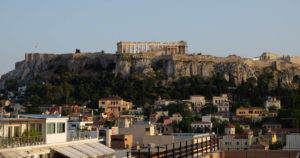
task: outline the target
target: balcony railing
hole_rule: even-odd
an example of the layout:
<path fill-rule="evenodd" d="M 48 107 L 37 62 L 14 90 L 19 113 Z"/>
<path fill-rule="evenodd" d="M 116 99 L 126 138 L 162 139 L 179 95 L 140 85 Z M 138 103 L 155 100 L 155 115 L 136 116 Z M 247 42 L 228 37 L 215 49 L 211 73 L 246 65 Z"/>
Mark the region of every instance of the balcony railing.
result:
<path fill-rule="evenodd" d="M 7 148 L 20 147 L 27 146 L 38 145 L 45 144 L 45 136 L 32 136 L 28 137 L 14 137 L 0 138 L 0 148 Z"/>
<path fill-rule="evenodd" d="M 98 132 L 96 131 L 91 130 L 90 132 L 90 130 L 82 131 L 73 130 L 69 130 L 67 136 L 67 140 L 70 141 L 84 140 L 87 139 L 94 139 L 98 138 Z"/>

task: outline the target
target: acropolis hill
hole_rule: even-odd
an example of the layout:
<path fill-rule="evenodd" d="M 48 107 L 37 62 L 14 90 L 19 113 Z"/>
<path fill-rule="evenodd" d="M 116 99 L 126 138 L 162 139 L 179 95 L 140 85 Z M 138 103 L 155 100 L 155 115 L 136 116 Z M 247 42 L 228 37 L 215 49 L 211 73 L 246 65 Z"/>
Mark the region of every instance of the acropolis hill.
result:
<path fill-rule="evenodd" d="M 20 84 L 24 84 L 37 78 L 47 81 L 59 66 L 65 65 L 69 71 L 75 74 L 86 76 L 91 76 L 98 75 L 98 71 L 111 71 L 117 74 L 121 74 L 125 77 L 133 73 L 139 74 L 141 76 L 151 76 L 158 72 L 162 73 L 170 80 L 185 76 L 200 75 L 205 78 L 209 78 L 213 76 L 218 76 L 223 77 L 227 80 L 233 80 L 237 86 L 251 77 L 257 78 L 261 73 L 268 72 L 273 72 L 275 77 L 274 82 L 275 86 L 277 81 L 281 81 L 282 85 L 286 85 L 293 86 L 300 81 L 300 57 L 291 57 L 287 55 L 281 56 L 267 52 L 263 53 L 260 57 L 252 58 L 243 58 L 235 55 L 231 55 L 224 58 L 209 55 L 191 54 L 188 53 L 187 44 L 185 41 L 175 42 L 124 42 L 122 41 L 117 44 L 117 49 L 116 53 L 84 53 L 80 52 L 67 54 L 55 54 L 25 53 L 25 60 L 16 63 L 14 70 L 2 76 L 0 85 L 4 85 L 5 80 L 11 78 L 17 78 Z"/>

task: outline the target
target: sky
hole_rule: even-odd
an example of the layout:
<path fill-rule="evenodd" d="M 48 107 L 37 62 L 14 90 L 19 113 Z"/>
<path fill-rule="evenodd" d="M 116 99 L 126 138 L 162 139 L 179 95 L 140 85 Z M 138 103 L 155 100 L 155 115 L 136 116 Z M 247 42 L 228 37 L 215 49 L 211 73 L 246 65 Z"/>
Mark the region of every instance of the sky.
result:
<path fill-rule="evenodd" d="M 0 0 L 0 75 L 14 69 L 15 62 L 24 60 L 26 52 L 43 53 L 73 53 L 77 47 L 82 52 L 98 52 L 102 50 L 113 53 L 116 51 L 116 42 L 121 41 L 150 41 L 173 42 L 184 40 L 188 42 L 188 49 L 190 53 L 199 53 L 225 57 L 229 55 L 234 54 L 244 57 L 256 57 L 266 51 L 281 54 L 288 54 L 292 56 L 300 56 L 300 0 L 253 0 L 249 1 L 233 0 L 131 0 L 55 0 L 48 1 L 40 0 Z"/>

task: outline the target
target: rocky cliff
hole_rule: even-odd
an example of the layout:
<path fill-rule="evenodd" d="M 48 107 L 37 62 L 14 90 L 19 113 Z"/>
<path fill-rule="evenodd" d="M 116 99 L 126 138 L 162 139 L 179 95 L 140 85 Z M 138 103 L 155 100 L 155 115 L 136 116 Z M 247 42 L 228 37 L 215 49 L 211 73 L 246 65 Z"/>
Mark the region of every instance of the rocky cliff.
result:
<path fill-rule="evenodd" d="M 13 71 L 9 72 L 1 77 L 1 85 L 3 86 L 6 79 L 14 78 L 17 79 L 19 84 L 25 84 L 34 79 L 38 78 L 42 80 L 48 80 L 54 72 L 60 66 L 65 66 L 71 73 L 82 75 L 97 75 L 98 70 L 106 70 L 114 72 L 116 74 L 120 73 L 125 77 L 133 73 L 136 73 L 142 76 L 151 76 L 158 72 L 162 73 L 170 79 L 176 79 L 180 77 L 196 75 L 200 75 L 205 78 L 209 78 L 213 76 L 219 76 L 232 81 L 237 85 L 241 84 L 244 81 L 251 77 L 256 78 L 263 72 L 273 72 L 275 82 L 280 81 L 284 85 L 292 85 L 295 83 L 300 82 L 300 64 L 297 62 L 282 60 L 255 60 L 247 58 L 243 58 L 233 55 L 224 58 L 207 55 L 164 55 L 164 56 L 152 54 L 128 54 L 124 55 L 116 54 L 88 53 L 79 53 L 75 54 L 64 54 L 60 55 L 54 54 L 26 54 L 24 61 L 17 62 Z"/>

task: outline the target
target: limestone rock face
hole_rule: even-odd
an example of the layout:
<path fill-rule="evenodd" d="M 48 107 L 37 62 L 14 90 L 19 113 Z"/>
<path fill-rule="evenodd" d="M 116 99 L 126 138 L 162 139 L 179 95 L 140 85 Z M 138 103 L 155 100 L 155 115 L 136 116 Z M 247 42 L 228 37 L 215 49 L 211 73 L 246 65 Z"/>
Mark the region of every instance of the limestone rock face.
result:
<path fill-rule="evenodd" d="M 0 82 L 0 86 L 3 87 L 6 79 L 14 78 L 17 79 L 19 84 L 26 84 L 32 80 L 38 78 L 44 81 L 49 80 L 57 68 L 62 65 L 67 67 L 68 70 L 74 74 L 90 76 L 96 75 L 101 70 L 111 71 L 117 74 L 121 74 L 125 77 L 134 73 L 143 76 L 153 76 L 156 72 L 160 72 L 169 78 L 176 79 L 195 75 L 199 75 L 206 79 L 215 76 L 223 77 L 228 81 L 233 81 L 237 86 L 249 78 L 258 78 L 258 76 L 264 72 L 273 72 L 275 85 L 278 80 L 284 85 L 288 85 L 300 82 L 300 64 L 283 61 L 269 61 L 255 60 L 243 58 L 234 55 L 224 58 L 206 55 L 164 55 L 164 56 L 152 54 L 112 54 L 90 53 L 79 53 L 77 54 L 63 54 L 59 55 L 55 54 L 26 54 L 25 61 L 17 62 L 14 70 L 2 76 Z"/>

